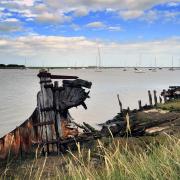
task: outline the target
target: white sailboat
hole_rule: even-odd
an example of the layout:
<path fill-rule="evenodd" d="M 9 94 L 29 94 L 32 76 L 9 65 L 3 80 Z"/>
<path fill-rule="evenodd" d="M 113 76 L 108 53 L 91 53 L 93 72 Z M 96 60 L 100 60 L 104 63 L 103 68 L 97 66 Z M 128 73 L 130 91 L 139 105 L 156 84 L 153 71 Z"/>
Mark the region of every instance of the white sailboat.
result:
<path fill-rule="evenodd" d="M 171 71 L 174 71 L 174 64 L 173 55 L 172 57 L 172 63 L 171 61 L 172 67 L 168 69 Z"/>
<path fill-rule="evenodd" d="M 154 69 L 153 67 L 152 72 L 157 72 L 157 68 L 156 61 L 156 57 L 155 55 L 155 60 Z"/>
<path fill-rule="evenodd" d="M 95 72 L 102 72 L 101 67 L 101 59 L 100 48 L 98 46 L 98 56 L 96 60 L 96 68 Z"/>
<path fill-rule="evenodd" d="M 126 60 L 124 60 L 124 66 L 123 71 L 127 71 Z"/>
<path fill-rule="evenodd" d="M 135 68 L 134 72 L 137 73 L 145 73 L 145 71 L 144 70 Z"/>
<path fill-rule="evenodd" d="M 138 69 L 137 67 L 137 63 L 135 69 L 134 67 L 134 72 L 137 73 L 145 73 L 145 71 L 141 69 Z M 142 55 L 140 55 L 139 58 L 139 67 L 141 65 L 141 61 Z"/>

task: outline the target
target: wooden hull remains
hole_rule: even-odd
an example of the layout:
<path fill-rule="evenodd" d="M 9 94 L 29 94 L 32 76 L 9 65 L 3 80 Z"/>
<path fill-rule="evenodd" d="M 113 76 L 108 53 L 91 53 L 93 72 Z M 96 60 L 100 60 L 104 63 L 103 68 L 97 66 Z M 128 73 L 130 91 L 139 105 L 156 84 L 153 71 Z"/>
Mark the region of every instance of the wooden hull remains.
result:
<path fill-rule="evenodd" d="M 36 126 L 34 126 L 38 121 L 38 112 L 37 108 L 36 108 L 30 118 L 25 121 L 25 122 L 15 129 L 9 133 L 4 136 L 5 137 L 0 138 L 0 159 L 5 159 L 8 155 L 12 154 L 16 157 L 18 156 L 21 151 L 28 153 L 30 150 L 32 143 L 37 143 L 38 141 L 38 132 Z"/>
<path fill-rule="evenodd" d="M 41 90 L 37 93 L 37 106 L 34 111 L 32 115 L 25 122 L 15 129 L 0 139 L 0 159 L 6 159 L 10 154 L 16 157 L 22 152 L 29 153 L 33 144 L 41 145 L 43 148 L 43 153 L 49 153 L 53 151 L 59 152 L 60 150 L 59 145 L 60 141 L 69 137 L 73 137 L 78 136 L 79 132 L 77 126 L 71 127 L 71 117 L 67 109 L 81 105 L 86 109 L 87 108 L 85 102 L 86 98 L 89 98 L 89 92 L 85 92 L 85 88 L 91 88 L 92 83 L 84 80 L 79 79 L 75 76 L 64 76 L 52 75 L 44 70 L 37 75 L 40 79 Z M 60 87 L 58 85 L 58 80 L 53 83 L 52 79 L 65 79 Z M 66 80 L 70 78 L 72 80 Z"/>
<path fill-rule="evenodd" d="M 149 105 L 142 106 L 141 100 L 138 101 L 139 109 L 130 110 L 130 108 L 124 109 L 118 95 L 118 100 L 120 108 L 120 112 L 112 119 L 105 122 L 106 123 L 99 124 L 102 128 L 98 131 L 85 122 L 83 124 L 79 124 L 73 121 L 68 110 L 73 107 L 81 105 L 86 109 L 87 109 L 85 101 L 89 96 L 89 92 L 85 92 L 85 88 L 91 89 L 92 83 L 84 80 L 79 79 L 75 76 L 64 76 L 52 75 L 46 71 L 42 71 L 37 75 L 40 79 L 41 90 L 37 93 L 37 106 L 29 119 L 28 119 L 21 125 L 0 139 L 0 159 L 6 159 L 9 154 L 16 157 L 23 152 L 28 154 L 31 150 L 33 145 L 40 146 L 44 155 L 54 152 L 58 154 L 65 151 L 69 147 L 73 146 L 78 142 L 82 143 L 103 137 L 111 136 L 117 136 L 121 137 L 134 136 L 151 135 L 166 130 L 171 133 L 176 131 L 180 132 L 180 112 L 163 111 L 162 109 L 158 109 L 158 105 L 162 104 L 163 98 L 165 103 L 172 100 L 179 100 L 180 96 L 179 97 L 180 86 L 174 86 L 167 91 L 164 90 L 159 98 L 159 102 L 158 103 L 157 92 L 153 90 L 153 97 L 150 91 L 148 91 L 149 101 Z M 52 79 L 64 79 L 61 86 L 58 85 L 58 80 L 53 83 Z M 79 132 L 78 128 L 83 129 L 83 133 Z"/>

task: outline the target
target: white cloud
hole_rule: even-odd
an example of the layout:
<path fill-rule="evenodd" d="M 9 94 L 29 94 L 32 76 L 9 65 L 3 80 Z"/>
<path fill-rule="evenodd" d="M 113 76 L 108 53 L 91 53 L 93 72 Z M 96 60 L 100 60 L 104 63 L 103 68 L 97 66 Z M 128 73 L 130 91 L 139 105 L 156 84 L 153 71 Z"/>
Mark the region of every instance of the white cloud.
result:
<path fill-rule="evenodd" d="M 33 6 L 34 2 L 34 0 L 20 0 L 22 1 L 18 1 L 28 6 Z"/>
<path fill-rule="evenodd" d="M 94 21 L 96 22 L 92 22 L 85 25 L 85 27 L 95 29 L 102 29 L 114 32 L 117 31 L 122 31 L 123 30 L 122 27 L 118 26 L 111 26 L 104 23 L 100 21 Z"/>
<path fill-rule="evenodd" d="M 173 19 L 180 15 L 180 12 L 176 12 L 166 11 L 165 10 L 164 15 L 167 19 Z"/>
<path fill-rule="evenodd" d="M 126 20 L 129 19 L 134 19 L 138 18 L 145 19 L 150 18 L 151 13 L 147 14 L 146 11 L 150 11 L 153 6 L 161 4 L 167 4 L 167 2 L 169 6 L 176 6 L 179 4 L 180 0 L 172 1 L 174 0 L 122 0 L 121 2 L 118 0 L 90 0 L 86 1 L 80 0 L 46 0 L 42 1 L 32 0 L 4 0 L 0 2 L 1 8 L 7 8 L 11 12 L 16 12 L 20 14 L 28 20 L 36 19 L 38 22 L 42 22 L 51 23 L 51 21 L 54 23 L 63 23 L 72 19 L 73 18 L 69 16 L 76 16 L 74 17 L 84 16 L 88 15 L 89 12 L 104 11 L 116 13 Z M 71 14 L 67 16 L 67 13 Z M 151 17 L 151 22 L 153 19 Z M 146 16 L 149 15 L 149 17 Z"/>
<path fill-rule="evenodd" d="M 19 22 L 19 20 L 15 18 L 8 18 L 3 21 L 4 22 Z"/>
<path fill-rule="evenodd" d="M 157 4 L 165 3 L 169 1 L 167 0 L 137 0 L 139 1 L 133 0 L 122 0 L 121 2 L 118 0 L 90 0 L 86 1 L 78 0 L 74 1 L 70 0 L 45 0 L 46 4 L 47 4 L 51 7 L 56 8 L 72 8 L 82 6 L 80 7 L 85 7 L 90 10 L 107 9 L 114 9 L 119 10 L 126 9 L 133 10 L 142 9 L 140 10 L 148 9 Z"/>
<path fill-rule="evenodd" d="M 8 59 L 12 63 L 16 63 L 20 58 L 24 63 L 24 57 L 28 57 L 29 61 L 28 64 L 34 65 L 38 65 L 42 66 L 42 60 L 44 65 L 55 66 L 61 66 L 74 65 L 75 60 L 77 61 L 78 65 L 82 65 L 86 63 L 88 65 L 95 65 L 96 61 L 97 51 L 97 46 L 99 45 L 101 50 L 103 65 L 118 66 L 123 64 L 119 61 L 126 59 L 127 61 L 126 65 L 135 65 L 139 58 L 139 54 L 143 54 L 143 64 L 149 65 L 156 55 L 157 56 L 159 64 L 166 66 L 168 66 L 169 58 L 170 60 L 173 54 L 175 60 L 179 58 L 180 46 L 180 37 L 176 37 L 162 40 L 149 41 L 145 41 L 139 40 L 141 41 L 124 43 L 97 41 L 90 40 L 84 37 L 72 37 L 50 36 L 32 35 L 30 36 L 26 36 L 15 38 L 0 38 L 0 59 Z"/>
<path fill-rule="evenodd" d="M 67 22 L 71 20 L 71 17 L 67 16 L 66 16 L 63 14 L 59 14 L 55 13 L 57 14 L 53 13 L 45 12 L 41 14 L 39 14 L 34 18 L 38 21 L 44 23 L 54 23 L 61 22 L 59 23 Z"/>
<path fill-rule="evenodd" d="M 10 3 L 9 2 L 21 5 L 29 6 L 33 6 L 35 0 L 10 0 L 12 1 L 8 0 L 5 0 L 2 2 L 6 3 Z"/>
<path fill-rule="evenodd" d="M 40 12 L 44 12 L 48 10 L 48 7 L 44 4 L 40 3 L 42 4 L 37 4 L 34 8 L 35 11 Z"/>
<path fill-rule="evenodd" d="M 78 31 L 82 28 L 80 26 L 76 24 L 72 24 L 71 27 L 73 30 Z"/>
<path fill-rule="evenodd" d="M 163 18 L 161 14 L 160 16 L 160 12 L 153 10 L 149 10 L 151 11 L 147 11 L 147 12 L 143 14 L 143 17 L 142 15 L 140 19 L 148 22 L 151 23 L 160 18 Z"/>
<path fill-rule="evenodd" d="M 146 12 L 138 19 L 146 21 L 150 23 L 154 22 L 155 21 L 160 19 L 164 22 L 169 21 L 173 22 L 177 22 L 178 24 L 179 20 L 178 16 L 180 16 L 180 12 L 175 12 L 166 10 L 162 11 L 158 10 L 160 11 L 156 10 L 150 10 Z"/>
<path fill-rule="evenodd" d="M 51 36 L 46 36 L 34 35 L 32 36 L 27 36 L 19 37 L 15 39 L 5 39 L 1 38 L 0 41 L 0 51 L 4 52 L 4 53 L 8 52 L 12 54 L 25 55 L 35 55 L 37 52 L 37 48 L 39 53 L 41 53 L 48 52 L 46 53 L 53 51 L 54 53 L 63 51 L 67 51 L 67 54 L 71 48 L 71 50 L 74 50 L 89 47 L 94 47 L 95 42 L 87 40 L 85 37 L 71 37 Z"/>
<path fill-rule="evenodd" d="M 167 5 L 170 7 L 176 7 L 180 5 L 178 2 L 169 2 Z"/>
<path fill-rule="evenodd" d="M 107 29 L 110 31 L 122 31 L 123 29 L 119 26 L 109 26 Z"/>
<path fill-rule="evenodd" d="M 88 13 L 89 13 L 87 8 L 85 7 L 80 7 L 74 10 L 74 15 L 79 17 L 88 15 Z"/>
<path fill-rule="evenodd" d="M 13 18 L 10 18 L 3 21 L 0 21 L 0 33 L 7 33 L 16 32 L 22 30 L 22 26 L 21 24 L 17 19 Z"/>
<path fill-rule="evenodd" d="M 0 49 L 1 53 L 6 53 L 7 51 L 13 54 L 23 55 L 27 54 L 32 55 L 37 54 L 37 48 L 39 53 L 47 53 L 52 52 L 56 53 L 65 52 L 69 53 L 70 50 L 72 54 L 76 51 L 82 52 L 87 51 L 90 55 L 91 53 L 90 51 L 96 52 L 97 43 L 103 49 L 109 51 L 113 56 L 113 52 L 116 51 L 120 54 L 127 54 L 130 52 L 136 54 L 140 53 L 164 54 L 179 54 L 180 50 L 180 37 L 176 37 L 162 40 L 139 42 L 120 43 L 110 42 L 105 42 L 101 41 L 97 42 L 92 40 L 90 40 L 84 37 L 72 37 L 52 36 L 30 35 L 32 36 L 25 36 L 19 37 L 15 39 L 5 38 L 0 38 Z"/>
<path fill-rule="evenodd" d="M 95 29 L 104 28 L 105 26 L 105 24 L 104 23 L 99 21 L 94 21 L 96 22 L 93 22 L 86 24 L 86 27 Z"/>
<path fill-rule="evenodd" d="M 143 15 L 143 11 L 141 10 L 129 10 L 125 11 L 120 11 L 120 13 L 119 13 L 121 17 L 123 17 L 125 20 L 138 18 L 139 17 Z"/>

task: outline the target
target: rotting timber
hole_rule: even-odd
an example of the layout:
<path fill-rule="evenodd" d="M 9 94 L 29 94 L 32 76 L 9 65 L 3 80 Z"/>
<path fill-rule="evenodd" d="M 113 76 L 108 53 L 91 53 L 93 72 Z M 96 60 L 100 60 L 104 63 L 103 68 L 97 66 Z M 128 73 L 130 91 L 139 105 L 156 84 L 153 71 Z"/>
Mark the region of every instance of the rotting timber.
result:
<path fill-rule="evenodd" d="M 81 105 L 86 109 L 87 109 L 85 102 L 86 98 L 89 98 L 89 92 L 85 92 L 85 88 L 91 89 L 92 83 L 81 79 L 75 76 L 68 76 L 52 75 L 43 69 L 38 75 L 40 79 L 40 83 L 41 89 L 37 95 L 37 106 L 34 111 L 30 118 L 18 127 L 0 139 L 0 159 L 4 159 L 10 154 L 16 156 L 23 152 L 27 153 L 30 152 L 32 145 L 38 145 L 42 147 L 42 151 L 44 154 L 47 153 L 55 152 L 59 153 L 64 147 L 63 147 L 67 142 L 68 138 L 74 141 L 74 137 L 78 137 L 80 139 L 79 133 L 77 125 L 72 123 L 72 119 L 70 115 L 68 110 L 73 107 Z M 53 83 L 52 79 L 62 79 L 62 86 L 58 86 L 58 80 Z"/>
<path fill-rule="evenodd" d="M 148 91 L 149 101 L 149 105 L 142 106 L 141 101 L 138 101 L 139 109 L 130 110 L 130 108 L 124 109 L 118 95 L 118 100 L 120 108 L 120 112 L 112 119 L 99 125 L 102 126 L 101 130 L 97 130 L 85 122 L 83 124 L 79 124 L 73 121 L 68 110 L 73 107 L 81 105 L 86 109 L 87 109 L 85 101 L 89 96 L 89 92 L 85 92 L 85 88 L 90 89 L 92 84 L 93 83 L 83 80 L 82 80 L 75 76 L 66 76 L 52 75 L 46 71 L 42 71 L 37 75 L 40 79 L 41 90 L 38 92 L 37 99 L 37 107 L 30 118 L 17 128 L 0 139 L 0 159 L 5 159 L 8 155 L 10 153 L 16 157 L 23 152 L 28 154 L 33 145 L 41 147 L 43 154 L 48 153 L 46 154 L 54 153 L 59 154 L 67 150 L 67 148 L 75 146 L 77 142 L 83 143 L 89 141 L 91 141 L 98 138 L 110 136 L 118 136 L 122 137 L 127 136 L 138 136 L 155 134 L 165 130 L 172 131 L 176 129 L 180 130 L 180 112 L 163 111 L 158 108 L 158 104 L 162 104 L 163 98 L 166 104 L 168 101 L 180 99 L 179 95 L 179 86 L 170 87 L 169 91 L 163 90 L 159 98 L 157 98 L 157 92 L 153 90 L 153 97 L 150 91 Z M 51 81 L 54 79 L 62 79 L 62 86 L 58 86 L 58 81 Z M 79 129 L 83 129 L 82 133 Z"/>
<path fill-rule="evenodd" d="M 179 94 L 180 90 L 180 86 L 170 86 L 168 90 L 163 90 L 161 93 L 161 97 L 160 95 L 158 99 L 157 97 L 157 93 L 154 89 L 153 93 L 153 97 L 150 91 L 148 91 L 149 101 L 149 105 L 147 104 L 146 103 L 143 107 L 140 99 L 138 102 L 139 106 L 139 109 L 136 109 L 130 110 L 129 106 L 127 109 L 123 109 L 122 104 L 120 100 L 118 94 L 118 100 L 120 108 L 120 112 L 112 119 L 98 125 L 102 126 L 101 133 L 102 134 L 106 136 L 108 135 L 119 136 L 123 137 L 124 136 L 135 136 L 154 135 L 158 134 L 162 132 L 173 134 L 180 133 L 180 110 L 174 109 L 171 107 L 167 110 L 164 110 L 160 107 L 170 103 L 176 103 L 180 104 L 180 98 Z M 164 99 L 164 103 L 163 101 L 162 99 Z M 159 98 L 159 103 L 158 101 Z"/>

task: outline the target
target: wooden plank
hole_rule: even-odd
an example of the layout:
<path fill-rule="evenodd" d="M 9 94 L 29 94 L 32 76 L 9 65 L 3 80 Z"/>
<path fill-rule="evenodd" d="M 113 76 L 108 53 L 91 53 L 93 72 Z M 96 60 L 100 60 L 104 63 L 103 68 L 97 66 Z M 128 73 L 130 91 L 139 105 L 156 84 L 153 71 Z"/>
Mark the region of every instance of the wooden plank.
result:
<path fill-rule="evenodd" d="M 54 121 L 45 121 L 43 122 L 38 123 L 32 125 L 34 126 L 41 126 L 54 124 Z"/>

